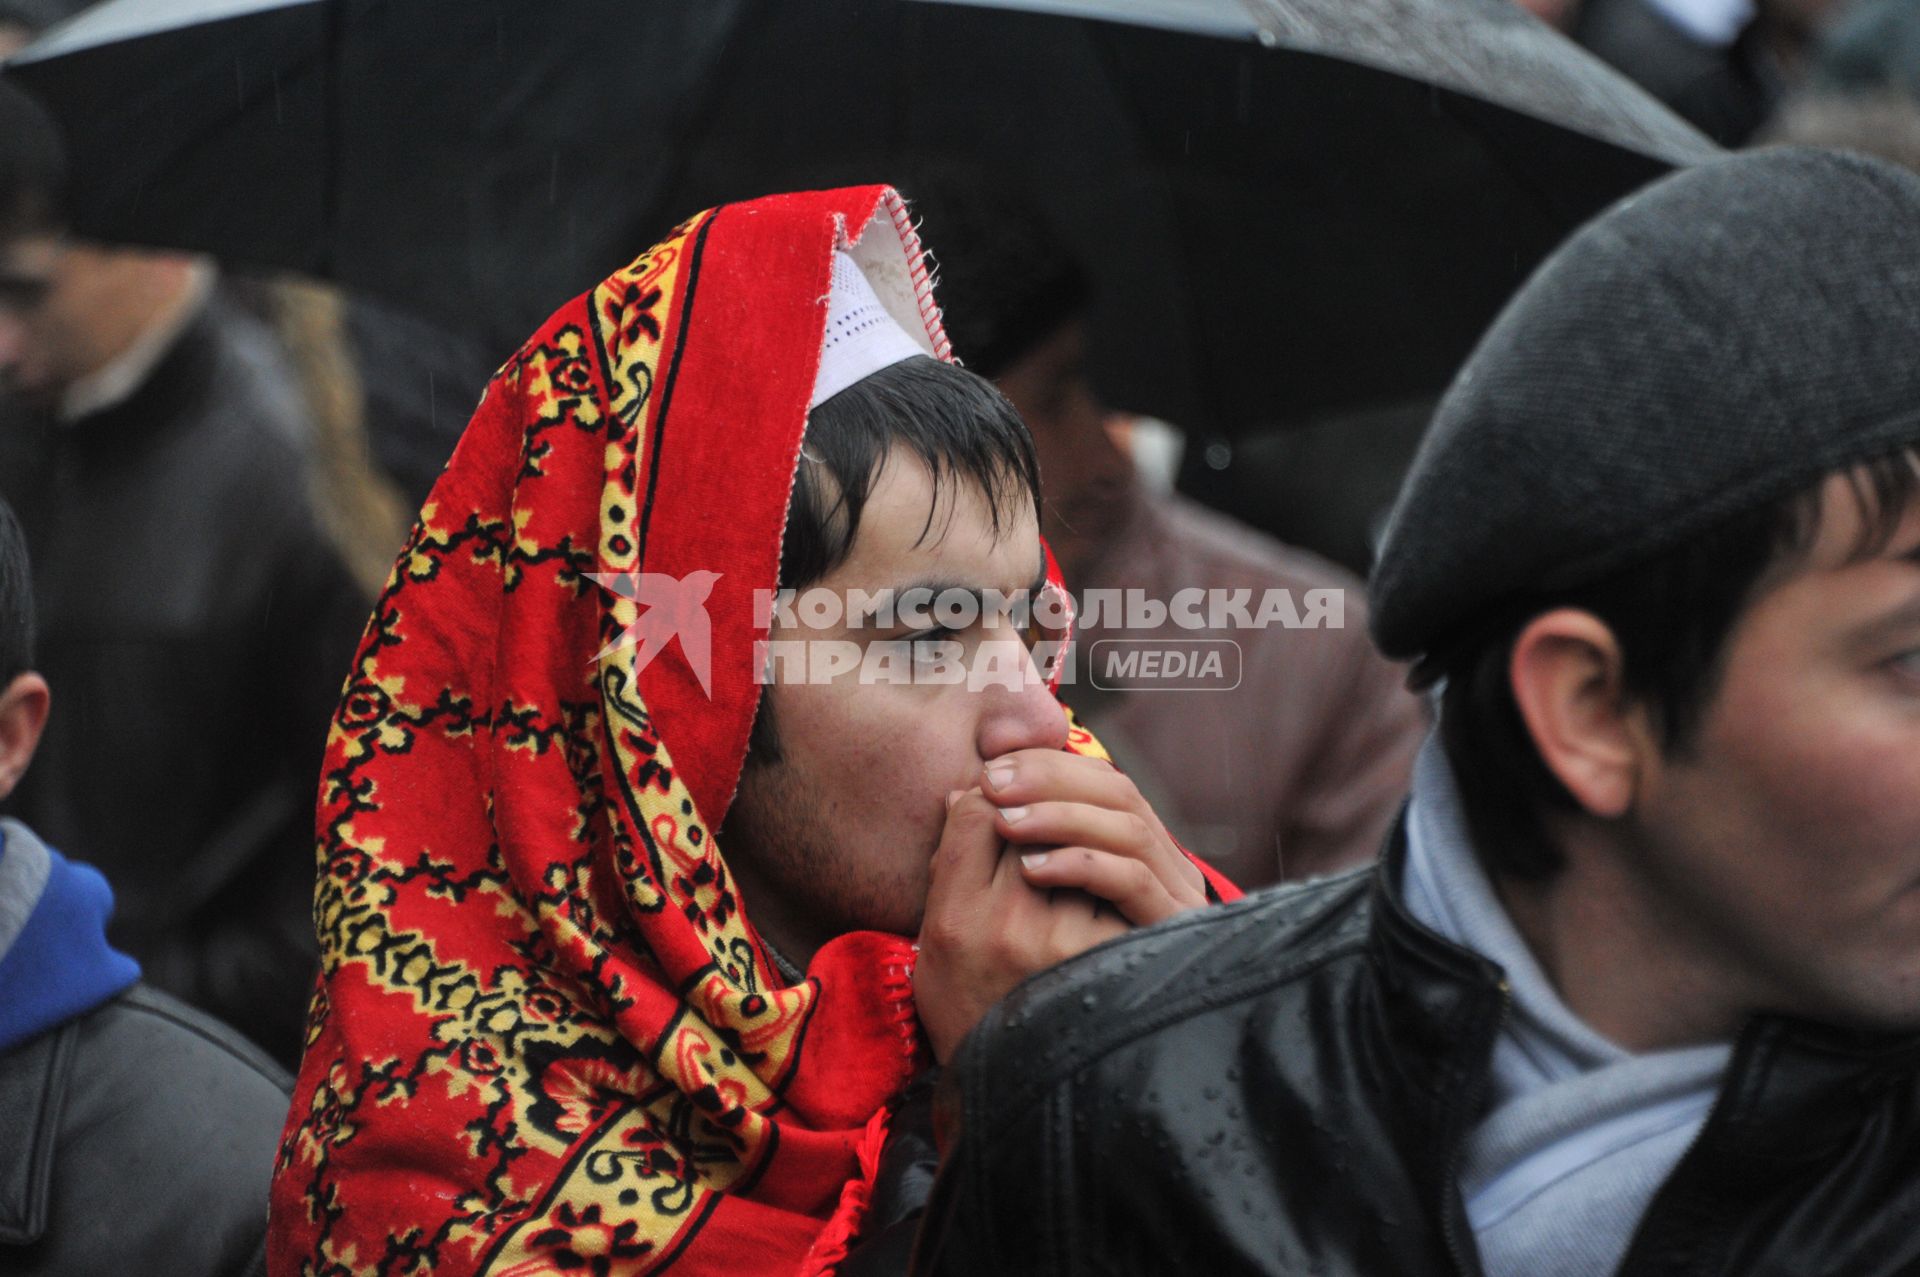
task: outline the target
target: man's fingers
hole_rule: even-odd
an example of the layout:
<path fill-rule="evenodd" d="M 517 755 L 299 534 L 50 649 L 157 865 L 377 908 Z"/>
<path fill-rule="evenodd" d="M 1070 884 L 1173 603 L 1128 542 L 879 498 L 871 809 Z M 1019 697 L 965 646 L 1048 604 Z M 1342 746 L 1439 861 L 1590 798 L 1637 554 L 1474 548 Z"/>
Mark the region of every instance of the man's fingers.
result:
<path fill-rule="evenodd" d="M 1110 829 L 1117 831 L 1118 842 L 1096 834 L 1082 839 L 1067 835 L 1053 840 L 1063 844 L 1079 841 L 1096 848 L 1146 856 L 1175 895 L 1200 904 L 1206 897 L 1205 876 L 1173 840 L 1131 780 L 1107 761 L 1057 750 L 1033 749 L 1014 752 L 989 761 L 982 770 L 983 793 L 1004 812 L 1026 813 L 1047 802 L 1074 803 L 1122 814 L 1134 818 Z M 1010 835 L 1011 823 L 1002 823 L 1002 835 Z M 1139 834 L 1146 830 L 1144 846 Z"/>
<path fill-rule="evenodd" d="M 1078 802 L 1039 802 L 1028 805 L 998 808 L 997 829 L 1002 838 L 1019 847 L 1078 846 L 1109 852 L 1143 862 L 1159 877 L 1169 894 L 1178 902 L 1196 906 L 1206 901 L 1204 876 L 1154 821 L 1131 810 L 1115 810 Z"/>
<path fill-rule="evenodd" d="M 1129 922 L 1140 926 L 1151 925 L 1199 905 L 1176 900 L 1152 869 L 1141 861 L 1085 847 L 1068 847 L 1048 852 L 1027 852 L 1020 857 L 1023 876 L 1035 889 L 1076 888 L 1110 902 Z"/>
<path fill-rule="evenodd" d="M 1111 764 L 1103 760 L 1059 750 L 1034 748 L 1015 752 L 987 762 L 981 782 L 988 797 L 999 807 L 1049 800 L 1077 802 L 1119 810 L 1144 805 L 1131 781 Z"/>
<path fill-rule="evenodd" d="M 960 794 L 949 803 L 946 823 L 934 855 L 935 866 L 929 889 L 928 909 L 955 896 L 984 890 L 993 880 L 1000 858 L 1002 839 L 997 830 L 997 809 L 983 798 L 978 788 Z"/>
<path fill-rule="evenodd" d="M 1079 802 L 1049 801 L 996 809 L 996 825 L 1002 839 L 1019 845 L 1085 845 L 1145 860 L 1156 850 L 1154 830 L 1138 815 Z"/>

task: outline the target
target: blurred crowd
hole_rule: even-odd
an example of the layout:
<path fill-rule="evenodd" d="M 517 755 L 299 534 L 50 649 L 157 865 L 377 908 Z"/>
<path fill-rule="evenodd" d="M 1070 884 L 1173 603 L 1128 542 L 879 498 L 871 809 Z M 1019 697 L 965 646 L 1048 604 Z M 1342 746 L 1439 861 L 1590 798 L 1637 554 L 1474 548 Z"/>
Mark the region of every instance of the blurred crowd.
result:
<path fill-rule="evenodd" d="M 106 869 L 118 896 L 113 939 L 142 961 L 151 981 L 224 1018 L 292 1064 L 310 967 L 310 799 L 321 739 L 367 609 L 501 352 L 382 303 L 308 281 L 239 275 L 208 259 L 63 239 L 58 157 L 19 154 L 7 161 L 38 202 L 14 209 L 7 233 L 37 280 L 9 297 L 0 489 L 22 518 L 37 570 L 41 661 L 58 705 L 37 763 L 6 807 L 61 847 Z M 901 177 L 942 263 L 944 301 L 961 359 L 995 379 L 1035 432 L 1046 486 L 1046 531 L 1075 589 L 1161 589 L 1175 580 L 1306 588 L 1356 584 L 1431 405 L 1394 403 L 1240 439 L 1191 441 L 1103 405 L 1085 370 L 1087 276 L 1015 190 L 935 172 L 921 186 Z M 1249 888 L 1368 859 L 1402 793 L 1422 718 L 1392 667 L 1368 654 L 1352 619 L 1343 631 L 1274 631 L 1237 694 L 1127 695 L 1081 681 L 1064 694 L 1137 777 L 1186 843 Z M 1795 142 L 1847 147 L 1920 166 L 1920 8 L 1895 0 L 1526 0 L 1525 4 L 1726 146 Z M 77 7 L 58 0 L 0 3 L 0 53 Z M 1249 749 L 1270 762 L 1262 779 L 1221 766 Z M 1081 642 L 1142 637 L 1131 630 L 1096 628 Z"/>
<path fill-rule="evenodd" d="M 51 693 L 33 766 L 3 779 L 5 816 L 106 877 L 115 903 L 106 936 L 154 988 L 214 1017 L 288 1070 L 298 1067 L 315 980 L 313 797 L 329 725 L 371 608 L 503 350 L 321 282 L 249 275 L 206 257 L 80 241 L 65 230 L 66 159 L 24 105 L 0 99 L 0 491 L 17 516 L 33 570 L 34 668 Z M 957 356 L 997 385 L 1032 431 L 1042 486 L 1041 524 L 1071 589 L 1170 593 L 1183 586 L 1351 592 L 1345 628 L 1267 630 L 1246 639 L 1239 691 L 1148 694 L 1081 681 L 1062 690 L 1186 849 L 1244 889 L 1325 874 L 1371 861 L 1403 801 L 1430 710 L 1368 639 L 1362 601 L 1382 522 L 1433 405 L 1397 402 L 1233 439 L 1194 439 L 1106 404 L 1087 373 L 1089 274 L 1013 189 L 937 174 L 896 176 L 941 267 L 941 300 Z M 1920 170 L 1920 6 L 1901 0 L 1517 0 L 1730 149 L 1793 142 L 1860 150 Z M 0 55 L 63 15 L 58 0 L 0 0 Z M 1082 631 L 1081 644 L 1153 637 L 1109 614 Z"/>

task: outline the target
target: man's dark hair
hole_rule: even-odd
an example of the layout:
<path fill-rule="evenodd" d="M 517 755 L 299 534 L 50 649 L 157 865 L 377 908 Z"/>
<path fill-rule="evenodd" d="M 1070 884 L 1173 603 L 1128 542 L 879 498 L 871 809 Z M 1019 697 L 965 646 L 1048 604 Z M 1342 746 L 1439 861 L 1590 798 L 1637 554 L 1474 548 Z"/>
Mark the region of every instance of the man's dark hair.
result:
<path fill-rule="evenodd" d="M 1564 858 L 1547 829 L 1548 812 L 1578 812 L 1580 806 L 1542 760 L 1514 699 L 1509 673 L 1514 643 L 1528 622 L 1549 611 L 1568 606 L 1589 612 L 1607 625 L 1622 648 L 1624 693 L 1650 708 L 1668 756 L 1684 759 L 1721 684 L 1729 635 L 1761 590 L 1805 556 L 1819 533 L 1823 483 L 1728 519 L 1703 534 L 1652 559 L 1585 586 L 1518 599 L 1442 660 L 1440 735 L 1474 844 L 1493 874 L 1529 881 L 1547 880 L 1561 868 Z M 1920 501 L 1920 446 L 1843 471 L 1862 518 L 1862 533 L 1853 553 L 1864 558 L 1884 550 L 1908 512 Z"/>
<path fill-rule="evenodd" d="M 921 538 L 939 535 L 934 523 L 942 492 L 957 483 L 971 484 L 985 495 L 994 532 L 1027 501 L 1038 507 L 1039 475 L 1030 433 L 1011 405 L 984 377 L 922 355 L 876 371 L 817 405 L 809 416 L 782 545 L 779 588 L 801 590 L 823 578 L 846 559 L 857 536 L 864 508 L 883 463 L 896 449 L 919 459 L 933 475 L 934 493 Z M 768 699 L 763 694 L 749 741 L 749 762 L 777 762 L 779 751 Z"/>
<path fill-rule="evenodd" d="M 22 235 L 55 231 L 63 224 L 67 181 L 67 169 L 57 128 L 36 103 L 17 87 L 0 78 L 0 243 Z"/>
<path fill-rule="evenodd" d="M 35 624 L 31 573 L 25 535 L 12 509 L 4 500 L 0 500 L 0 689 L 15 677 L 32 668 Z"/>

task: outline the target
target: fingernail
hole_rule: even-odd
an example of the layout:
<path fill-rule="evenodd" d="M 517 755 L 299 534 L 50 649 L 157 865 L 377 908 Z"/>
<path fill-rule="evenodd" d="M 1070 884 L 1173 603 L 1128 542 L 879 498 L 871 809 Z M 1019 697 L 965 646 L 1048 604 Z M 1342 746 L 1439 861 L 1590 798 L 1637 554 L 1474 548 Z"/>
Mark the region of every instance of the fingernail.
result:
<path fill-rule="evenodd" d="M 1041 852 L 1037 853 L 1022 854 L 1021 858 L 1023 865 L 1028 869 L 1036 869 L 1045 865 L 1050 858 L 1051 853 Z"/>
<path fill-rule="evenodd" d="M 990 786 L 997 791 L 1003 789 L 1012 782 L 1014 775 L 1014 768 L 1010 765 L 989 768 L 986 774 Z"/>
<path fill-rule="evenodd" d="M 946 808 L 950 810 L 965 791 L 956 789 L 948 792 L 945 799 Z"/>
<path fill-rule="evenodd" d="M 1028 808 L 1024 806 L 1002 808 L 1001 815 L 1009 823 L 1016 823 L 1023 819 L 1028 813 Z"/>

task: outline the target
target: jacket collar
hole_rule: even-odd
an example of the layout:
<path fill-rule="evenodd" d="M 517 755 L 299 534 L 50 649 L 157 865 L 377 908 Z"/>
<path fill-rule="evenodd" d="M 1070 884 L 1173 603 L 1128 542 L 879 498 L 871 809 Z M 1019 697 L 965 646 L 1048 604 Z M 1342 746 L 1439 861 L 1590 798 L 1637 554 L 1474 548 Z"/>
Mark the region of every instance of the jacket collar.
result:
<path fill-rule="evenodd" d="M 55 1153 L 77 1033 L 77 1022 L 71 1022 L 52 1032 L 45 1033 L 0 1056 L 0 1129 L 6 1136 L 0 1139 L 0 1245 L 25 1246 L 40 1240 L 47 1226 Z"/>
<path fill-rule="evenodd" d="M 177 405 L 201 400 L 215 382 L 219 360 L 218 326 L 222 321 L 219 311 L 222 304 L 216 297 L 198 305 L 145 376 L 123 396 L 101 409 L 60 423 L 58 429 L 80 448 L 118 451 L 132 440 L 147 440 L 193 418 L 193 414 L 174 407 L 159 412 L 154 405 Z"/>
<path fill-rule="evenodd" d="M 1440 937 L 1411 915 L 1401 890 L 1407 850 L 1404 808 L 1372 876 L 1367 954 L 1372 979 L 1362 995 L 1369 1007 L 1363 1030 L 1374 1047 L 1371 1066 L 1393 1076 L 1382 1088 L 1411 1133 L 1407 1155 L 1437 1179 L 1451 1179 L 1461 1141 L 1478 1112 L 1488 1079 L 1492 1049 L 1510 1000 L 1501 968 L 1482 955 Z M 1858 1031 L 1782 1015 L 1755 1015 L 1744 1025 L 1703 1142 L 1769 1159 L 1777 1163 L 1816 1160 L 1853 1138 L 1861 1123 L 1893 1094 L 1920 1102 L 1920 1034 Z"/>
<path fill-rule="evenodd" d="M 186 285 L 164 313 L 105 366 L 67 387 L 57 414 L 63 422 L 79 421 L 109 409 L 130 398 L 147 380 L 210 298 L 214 270 L 204 262 L 196 262 L 189 268 Z"/>
<path fill-rule="evenodd" d="M 1398 1109 L 1396 1128 L 1410 1133 L 1405 1155 L 1433 1183 L 1451 1179 L 1460 1142 L 1476 1114 L 1489 1071 L 1492 1048 L 1507 1007 L 1507 994 L 1501 968 L 1480 954 L 1446 940 L 1415 919 L 1400 890 L 1407 854 L 1404 807 L 1372 876 L 1367 957 L 1372 979 L 1361 995 L 1366 1003 L 1362 1031 L 1376 1049 L 1369 1053 L 1384 1073 L 1382 1093 Z"/>

